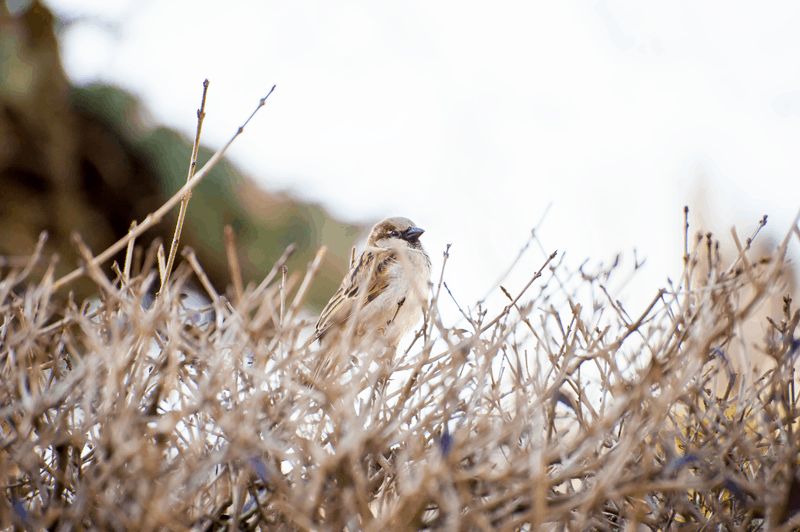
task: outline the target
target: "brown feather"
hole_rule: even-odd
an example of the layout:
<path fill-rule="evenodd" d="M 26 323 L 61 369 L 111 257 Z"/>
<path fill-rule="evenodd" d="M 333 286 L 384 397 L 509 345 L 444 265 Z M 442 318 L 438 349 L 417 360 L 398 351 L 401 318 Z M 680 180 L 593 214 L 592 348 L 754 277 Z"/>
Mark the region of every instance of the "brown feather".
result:
<path fill-rule="evenodd" d="M 395 252 L 390 249 L 374 251 L 365 251 L 360 255 L 351 271 L 344 278 L 339 288 L 323 310 L 316 325 L 317 338 L 321 338 L 334 325 L 345 325 L 356 310 L 357 306 L 361 300 L 360 290 L 373 275 L 374 268 L 374 282 L 368 287 L 363 306 L 366 307 L 388 287 L 387 265 L 397 259 Z"/>

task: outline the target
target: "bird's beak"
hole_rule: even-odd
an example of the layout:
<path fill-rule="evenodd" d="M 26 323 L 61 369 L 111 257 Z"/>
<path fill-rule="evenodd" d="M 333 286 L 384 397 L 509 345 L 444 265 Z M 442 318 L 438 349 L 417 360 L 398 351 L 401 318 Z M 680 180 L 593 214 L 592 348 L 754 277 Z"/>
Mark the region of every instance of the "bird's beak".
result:
<path fill-rule="evenodd" d="M 416 240 L 424 233 L 424 229 L 419 228 L 415 227 L 409 227 L 404 233 L 403 238 L 408 241 Z"/>

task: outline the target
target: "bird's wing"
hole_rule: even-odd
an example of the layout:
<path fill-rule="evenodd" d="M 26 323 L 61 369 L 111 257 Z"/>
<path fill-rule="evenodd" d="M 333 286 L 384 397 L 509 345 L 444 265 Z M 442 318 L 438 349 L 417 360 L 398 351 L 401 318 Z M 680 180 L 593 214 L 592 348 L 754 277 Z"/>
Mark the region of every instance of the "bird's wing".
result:
<path fill-rule="evenodd" d="M 387 274 L 389 264 L 397 260 L 396 252 L 389 249 L 371 249 L 363 252 L 343 280 L 339 288 L 323 310 L 316 325 L 317 337 L 321 338 L 331 326 L 345 324 L 362 300 L 365 308 L 387 288 L 389 279 Z M 361 295 L 362 287 L 367 289 L 366 295 Z"/>

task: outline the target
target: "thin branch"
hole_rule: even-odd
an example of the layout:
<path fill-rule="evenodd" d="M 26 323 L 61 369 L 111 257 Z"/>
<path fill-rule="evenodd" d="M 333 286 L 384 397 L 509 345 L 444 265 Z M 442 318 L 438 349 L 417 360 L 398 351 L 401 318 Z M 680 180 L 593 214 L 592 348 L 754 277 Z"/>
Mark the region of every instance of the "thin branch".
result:
<path fill-rule="evenodd" d="M 170 250 L 169 257 L 166 267 L 166 275 L 162 278 L 162 282 L 159 294 L 163 291 L 169 279 L 173 265 L 186 215 L 188 208 L 188 203 L 191 197 L 192 193 L 188 192 L 182 199 L 177 223 Z M 190 167 L 187 174 L 187 183 L 191 181 L 197 164 L 197 157 L 202 126 L 205 115 L 204 111 L 209 83 L 207 78 L 203 83 L 203 93 L 200 107 L 197 112 L 198 119 L 195 139 L 193 145 L 190 160 Z"/>
<path fill-rule="evenodd" d="M 501 313 L 495 318 L 483 327 L 481 328 L 480 333 L 484 332 L 494 325 L 510 311 L 535 280 L 539 278 L 544 270 L 556 256 L 558 252 L 556 250 L 548 257 L 542 266 L 534 275 L 510 305 L 507 305 Z"/>
<path fill-rule="evenodd" d="M 224 227 L 224 240 L 227 256 L 229 269 L 233 283 L 235 299 L 234 304 L 237 307 L 242 300 L 244 290 L 240 266 L 236 247 L 235 234 L 232 226 L 229 224 Z"/>

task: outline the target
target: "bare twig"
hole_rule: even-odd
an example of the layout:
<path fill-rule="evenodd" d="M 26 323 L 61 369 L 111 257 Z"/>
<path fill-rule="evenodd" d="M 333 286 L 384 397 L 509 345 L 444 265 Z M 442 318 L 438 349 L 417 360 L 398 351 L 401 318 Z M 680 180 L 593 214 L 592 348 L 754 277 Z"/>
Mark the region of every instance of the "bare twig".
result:
<path fill-rule="evenodd" d="M 125 282 L 129 282 L 130 278 L 131 267 L 133 258 L 133 252 L 134 248 L 135 238 L 130 238 L 127 244 L 126 255 L 124 266 L 123 277 Z M 137 222 L 134 220 L 131 224 L 129 231 L 130 233 L 137 227 Z"/>
<path fill-rule="evenodd" d="M 237 306 L 242 299 L 244 290 L 240 266 L 236 246 L 234 230 L 232 226 L 229 224 L 224 227 L 224 239 L 228 261 L 229 269 L 233 283 L 235 299 L 234 304 Z"/>
<path fill-rule="evenodd" d="M 188 203 L 192 195 L 190 190 L 181 200 L 181 205 L 175 231 L 170 249 L 169 258 L 166 267 L 166 275 L 162 277 L 162 282 L 159 294 L 163 291 L 169 279 L 172 269 L 186 215 L 188 208 Z M 195 137 L 190 158 L 190 167 L 187 174 L 187 183 L 191 181 L 197 164 L 197 156 L 199 149 L 199 144 L 203 121 L 205 117 L 205 112 L 204 112 L 209 82 L 206 78 L 203 84 L 203 93 L 201 101 L 201 105 L 197 112 L 198 119 Z"/>
<path fill-rule="evenodd" d="M 481 328 L 480 333 L 484 332 L 493 326 L 509 312 L 511 308 L 513 308 L 522 296 L 533 283 L 537 279 L 541 276 L 544 270 L 555 257 L 557 254 L 557 250 L 550 255 L 542 266 L 534 275 L 510 305 L 506 306 L 502 312 L 495 318 Z"/>
<path fill-rule="evenodd" d="M 307 273 L 296 295 L 289 308 L 288 317 L 289 321 L 293 321 L 295 319 L 298 312 L 312 281 L 316 276 L 319 270 L 323 258 L 327 251 L 327 246 L 322 246 L 318 251 L 313 262 L 309 266 Z"/>
<path fill-rule="evenodd" d="M 282 273 L 280 285 L 280 322 L 282 326 L 283 321 L 285 309 L 286 295 L 285 291 L 288 268 L 284 265 L 281 269 Z"/>

